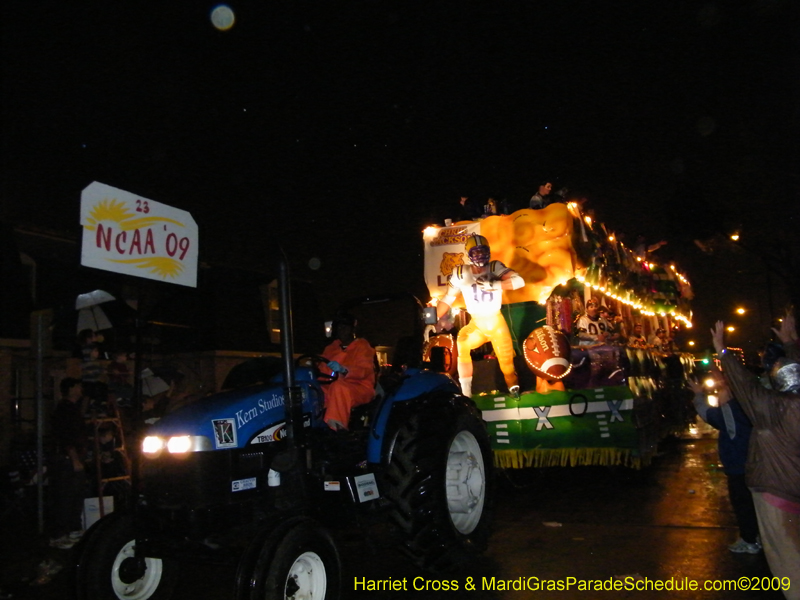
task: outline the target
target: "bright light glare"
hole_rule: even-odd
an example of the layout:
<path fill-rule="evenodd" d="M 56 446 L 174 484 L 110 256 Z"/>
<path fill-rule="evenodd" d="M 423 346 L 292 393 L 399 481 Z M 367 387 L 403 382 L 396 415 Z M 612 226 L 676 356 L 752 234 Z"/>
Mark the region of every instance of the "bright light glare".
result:
<path fill-rule="evenodd" d="M 718 398 L 716 395 L 712 395 L 710 393 L 707 397 L 707 401 L 710 407 L 716 407 L 719 405 Z"/>
<path fill-rule="evenodd" d="M 709 388 L 713 388 L 715 385 L 715 380 L 712 378 L 706 378 L 708 379 L 704 380 L 704 385 Z"/>
<path fill-rule="evenodd" d="M 191 447 L 191 440 L 189 436 L 177 436 L 169 439 L 167 446 L 170 453 L 184 453 L 188 451 Z"/>
<path fill-rule="evenodd" d="M 731 240 L 736 241 L 738 241 L 740 236 L 739 235 L 738 233 L 735 233 L 730 236 Z"/>
<path fill-rule="evenodd" d="M 736 309 L 736 312 L 741 315 L 745 314 L 746 310 L 745 309 L 740 307 Z"/>
<path fill-rule="evenodd" d="M 735 331 L 735 327 L 731 326 L 726 327 L 727 331 L 731 332 Z"/>
<path fill-rule="evenodd" d="M 212 10 L 210 18 L 212 23 L 215 28 L 221 31 L 226 31 L 232 28 L 235 22 L 235 16 L 232 10 L 229 6 L 223 4 L 217 6 Z"/>
<path fill-rule="evenodd" d="M 688 343 L 689 346 L 694 346 L 695 344 L 695 342 L 690 340 Z"/>
<path fill-rule="evenodd" d="M 142 452 L 146 454 L 154 454 L 160 452 L 164 447 L 164 440 L 156 436 L 146 436 L 142 443 Z"/>

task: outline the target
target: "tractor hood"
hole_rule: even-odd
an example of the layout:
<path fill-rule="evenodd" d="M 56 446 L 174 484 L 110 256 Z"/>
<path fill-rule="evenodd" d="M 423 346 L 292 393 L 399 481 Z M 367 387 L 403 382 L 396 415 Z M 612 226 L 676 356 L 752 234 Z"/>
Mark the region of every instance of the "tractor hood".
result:
<path fill-rule="evenodd" d="M 208 396 L 165 416 L 147 430 L 147 435 L 167 438 L 187 435 L 207 438 L 211 443 L 200 444 L 206 449 L 241 448 L 251 444 L 269 443 L 281 440 L 285 422 L 285 390 L 280 377 L 266 385 L 253 386 L 237 390 L 222 392 Z M 302 389 L 303 401 L 304 425 L 309 426 L 312 421 L 320 419 L 324 403 L 321 391 L 306 378 L 300 377 L 297 383 Z"/>

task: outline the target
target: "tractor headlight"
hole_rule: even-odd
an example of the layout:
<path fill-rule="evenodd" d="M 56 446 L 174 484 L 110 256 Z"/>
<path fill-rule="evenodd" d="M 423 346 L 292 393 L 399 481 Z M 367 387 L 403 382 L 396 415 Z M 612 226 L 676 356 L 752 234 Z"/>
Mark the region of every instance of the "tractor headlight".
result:
<path fill-rule="evenodd" d="M 213 446 L 210 439 L 205 436 L 197 436 L 184 435 L 180 436 L 173 436 L 167 439 L 157 436 L 148 436 L 144 438 L 142 445 L 142 453 L 153 458 L 157 456 L 165 449 L 171 454 L 183 454 L 191 452 L 198 452 L 202 451 L 213 450 Z"/>
<path fill-rule="evenodd" d="M 156 435 L 148 435 L 142 442 L 142 453 L 147 456 L 153 459 L 166 449 L 171 454 L 185 454 L 188 452 L 202 452 L 215 449 L 210 439 L 203 435 L 175 435 L 167 439 Z"/>
<path fill-rule="evenodd" d="M 186 435 L 187 436 L 176 436 L 169 439 L 167 443 L 167 448 L 171 454 L 187 453 L 191 448 L 192 444 L 190 436 Z"/>
<path fill-rule="evenodd" d="M 160 453 L 165 447 L 165 443 L 163 439 L 157 436 L 146 436 L 142 443 L 142 452 L 146 455 L 156 455 Z"/>

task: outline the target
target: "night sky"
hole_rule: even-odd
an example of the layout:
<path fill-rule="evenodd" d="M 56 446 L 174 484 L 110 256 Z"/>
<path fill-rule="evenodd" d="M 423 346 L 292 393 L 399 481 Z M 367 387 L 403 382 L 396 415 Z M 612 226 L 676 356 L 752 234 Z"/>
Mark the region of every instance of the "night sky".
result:
<path fill-rule="evenodd" d="M 266 262 L 267 239 L 280 242 L 290 255 L 295 275 L 313 283 L 327 305 L 353 295 L 407 289 L 423 295 L 421 228 L 446 216 L 460 195 L 503 198 L 521 208 L 545 176 L 588 199 L 585 206 L 616 231 L 670 241 L 658 256 L 677 259 L 695 286 L 700 327 L 748 300 L 762 312 L 781 307 L 786 293 L 776 274 L 766 300 L 764 281 L 748 286 L 765 269 L 758 254 L 777 241 L 798 257 L 796 233 L 799 198 L 800 55 L 796 1 L 744 0 L 725 2 L 392 2 L 230 2 L 237 21 L 228 32 L 215 29 L 209 17 L 213 3 L 10 2 L 5 5 L 3 25 L 3 163 L 0 219 L 78 233 L 79 192 L 94 179 L 191 212 L 200 228 L 201 259 L 258 268 Z M 720 243 L 707 255 L 693 243 L 743 227 L 751 250 L 736 252 Z M 314 256 L 322 263 L 318 270 L 307 267 Z"/>

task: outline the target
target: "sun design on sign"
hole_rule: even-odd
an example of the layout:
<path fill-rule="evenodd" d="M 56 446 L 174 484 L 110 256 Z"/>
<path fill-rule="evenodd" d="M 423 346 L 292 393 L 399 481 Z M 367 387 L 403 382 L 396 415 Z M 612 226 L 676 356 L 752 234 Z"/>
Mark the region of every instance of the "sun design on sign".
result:
<path fill-rule="evenodd" d="M 164 278 L 169 277 L 174 278 L 181 274 L 185 267 L 181 262 L 175 259 L 167 257 L 146 257 L 148 258 L 124 259 L 116 259 L 111 261 L 114 262 L 134 265 L 139 268 L 147 269 L 153 274 Z"/>
<path fill-rule="evenodd" d="M 171 223 L 183 227 L 184 224 L 169 218 L 156 216 L 135 218 L 136 214 L 127 208 L 127 204 L 114 198 L 110 199 L 106 198 L 93 207 L 87 219 L 86 229 L 94 231 L 98 223 L 102 221 L 111 221 L 117 223 L 122 231 L 129 231 L 144 228 L 160 222 Z"/>
<path fill-rule="evenodd" d="M 121 223 L 136 216 L 126 206 L 124 202 L 119 201 L 116 199 L 105 199 L 93 207 L 87 220 L 86 228 L 90 230 L 94 230 L 99 222 L 104 221 L 111 221 Z"/>

